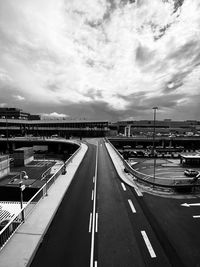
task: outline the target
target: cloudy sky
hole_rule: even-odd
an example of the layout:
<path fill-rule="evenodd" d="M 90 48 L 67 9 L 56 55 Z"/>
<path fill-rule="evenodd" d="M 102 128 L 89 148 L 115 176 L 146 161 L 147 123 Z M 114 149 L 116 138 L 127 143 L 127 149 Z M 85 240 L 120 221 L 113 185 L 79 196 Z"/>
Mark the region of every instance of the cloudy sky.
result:
<path fill-rule="evenodd" d="M 178 120 L 195 119 L 200 120 L 200 0 L 192 0 L 83 0 L 0 0 L 0 106 L 18 107 L 30 113 L 70 117 L 68 118 L 106 119 L 114 121 L 130 118 L 137 119 L 153 119 L 153 112 L 152 107 L 159 106 L 157 114 L 159 119 L 171 118 Z"/>

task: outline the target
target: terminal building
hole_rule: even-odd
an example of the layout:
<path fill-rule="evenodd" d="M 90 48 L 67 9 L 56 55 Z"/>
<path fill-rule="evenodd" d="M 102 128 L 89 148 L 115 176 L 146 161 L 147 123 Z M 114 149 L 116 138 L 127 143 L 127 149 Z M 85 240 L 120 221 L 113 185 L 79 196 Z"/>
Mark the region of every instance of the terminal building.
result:
<path fill-rule="evenodd" d="M 31 120 L 17 119 L 19 120 L 13 119 L 0 119 L 0 131 L 1 137 L 14 137 L 30 135 L 35 136 L 57 137 L 57 136 L 66 138 L 75 137 L 81 138 L 82 137 L 103 137 L 109 135 L 109 121 L 77 121 L 55 120 Z"/>
<path fill-rule="evenodd" d="M 155 132 L 158 134 L 164 134 L 162 135 L 169 134 L 182 135 L 186 134 L 191 135 L 200 133 L 200 122 L 195 120 L 179 121 L 173 121 L 169 119 L 164 119 L 166 120 L 156 120 L 155 123 Z M 154 131 L 154 120 L 142 120 L 136 121 L 120 121 L 116 124 L 118 124 L 118 133 L 126 136 L 139 135 L 151 135 Z"/>

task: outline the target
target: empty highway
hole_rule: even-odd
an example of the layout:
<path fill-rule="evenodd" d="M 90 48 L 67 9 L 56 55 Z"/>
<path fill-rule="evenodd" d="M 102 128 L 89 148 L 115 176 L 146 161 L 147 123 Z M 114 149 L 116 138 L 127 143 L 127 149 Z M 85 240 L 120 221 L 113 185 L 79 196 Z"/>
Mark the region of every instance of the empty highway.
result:
<path fill-rule="evenodd" d="M 198 266 L 197 264 L 200 260 L 196 248 L 200 247 L 198 235 L 194 238 L 195 233 L 199 228 L 199 220 L 193 221 L 187 208 L 181 205 L 182 199 L 171 200 L 170 198 L 163 198 L 146 194 L 142 196 L 138 195 L 136 191 L 128 186 L 120 180 L 105 146 L 103 139 L 92 139 L 87 141 L 89 148 L 86 155 L 77 172 L 34 258 L 30 267 L 50 266 L 89 267 L 120 267 L 167 266 Z M 189 229 L 191 236 L 181 234 Z M 184 244 L 181 236 L 185 237 Z"/>

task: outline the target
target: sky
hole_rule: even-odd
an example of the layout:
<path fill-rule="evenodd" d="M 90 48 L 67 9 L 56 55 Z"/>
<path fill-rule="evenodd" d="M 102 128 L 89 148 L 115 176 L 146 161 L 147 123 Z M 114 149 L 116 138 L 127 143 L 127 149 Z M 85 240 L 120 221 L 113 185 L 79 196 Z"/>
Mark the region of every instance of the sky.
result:
<path fill-rule="evenodd" d="M 158 106 L 157 119 L 190 120 L 200 120 L 200 5 L 200 0 L 83 0 L 0 0 L 0 108 L 5 106 L 21 108 L 25 111 L 34 114 L 40 114 L 44 117 L 52 117 L 71 119 L 90 119 L 115 121 L 130 119 L 138 120 L 145 119 L 153 119 L 153 107 Z"/>

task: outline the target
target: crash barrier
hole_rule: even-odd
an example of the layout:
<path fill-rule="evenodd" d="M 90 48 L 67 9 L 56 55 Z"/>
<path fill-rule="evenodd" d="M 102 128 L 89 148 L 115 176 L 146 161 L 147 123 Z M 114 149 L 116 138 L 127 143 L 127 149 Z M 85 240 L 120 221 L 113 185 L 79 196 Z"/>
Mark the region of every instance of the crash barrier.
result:
<path fill-rule="evenodd" d="M 52 175 L 48 180 L 46 178 L 46 182 L 37 192 L 26 204 L 23 203 L 24 208 L 21 208 L 19 213 L 11 218 L 10 220 L 6 220 L 0 223 L 0 250 L 5 246 L 8 241 L 14 234 L 17 230 L 24 222 L 29 215 L 37 205 L 41 199 L 48 195 L 48 190 L 51 186 L 62 173 L 63 175 L 66 171 L 65 169 L 70 162 L 72 161 L 76 154 L 80 151 L 81 147 L 80 142 L 79 144 L 79 148 L 72 154 L 70 158 L 65 161 L 57 171 L 57 172 Z"/>
<path fill-rule="evenodd" d="M 167 178 L 159 177 L 155 175 L 155 178 L 153 175 L 149 175 L 139 172 L 132 168 L 130 164 L 126 161 L 116 148 L 114 147 L 110 141 L 106 138 L 106 142 L 108 142 L 115 151 L 122 161 L 124 165 L 124 171 L 131 174 L 137 181 L 147 185 L 150 185 L 154 187 L 165 188 L 174 189 L 175 191 L 186 192 L 195 190 L 196 187 L 200 188 L 200 182 L 198 179 L 195 183 L 193 179 L 183 178 L 175 178 L 177 179 L 171 178 Z M 154 164 L 156 163 L 156 159 L 152 159 L 155 160 Z"/>

